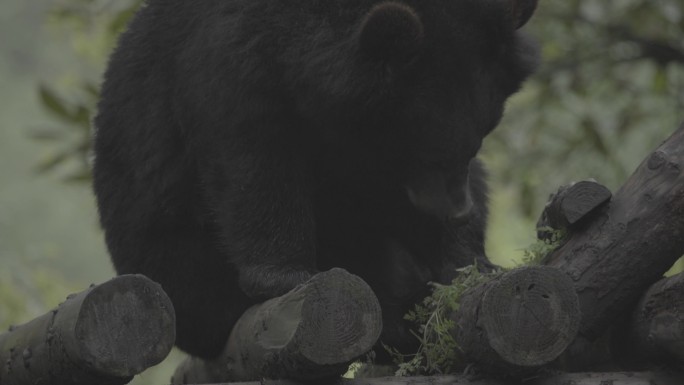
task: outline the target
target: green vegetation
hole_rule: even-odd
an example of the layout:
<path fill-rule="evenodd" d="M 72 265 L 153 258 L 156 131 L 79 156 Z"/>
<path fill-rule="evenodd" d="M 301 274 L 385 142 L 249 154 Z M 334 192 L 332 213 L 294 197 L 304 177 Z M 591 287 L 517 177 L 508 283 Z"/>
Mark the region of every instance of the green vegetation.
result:
<path fill-rule="evenodd" d="M 650 1 L 646 0 L 605 1 L 601 0 L 548 0 L 541 2 L 528 30 L 541 44 L 543 57 L 539 71 L 509 104 L 503 122 L 486 141 L 481 155 L 491 171 L 492 203 L 492 218 L 487 244 L 488 253 L 498 263 L 512 266 L 522 257 L 521 251 L 533 238 L 535 222 L 549 194 L 568 182 L 593 178 L 615 191 L 648 153 L 670 134 L 684 119 L 684 4 L 679 0 Z"/>
<path fill-rule="evenodd" d="M 88 74 L 72 79 L 67 86 L 61 87 L 71 91 L 64 95 L 56 90 L 57 86 L 53 84 L 41 84 L 38 92 L 42 106 L 50 115 L 54 121 L 54 126 L 32 131 L 31 136 L 36 140 L 47 142 L 53 148 L 53 152 L 38 164 L 37 171 L 42 173 L 60 170 L 62 179 L 68 182 L 89 182 L 91 178 L 90 158 L 91 122 L 94 116 L 99 95 L 100 71 L 104 66 L 108 54 L 114 46 L 118 35 L 123 31 L 129 20 L 141 3 L 141 0 L 109 1 L 105 2 L 93 0 L 68 0 L 50 10 L 48 18 L 50 24 L 67 32 L 73 42 L 74 54 L 86 65 L 96 70 L 94 75 Z"/>
<path fill-rule="evenodd" d="M 449 315 L 459 309 L 459 304 L 462 294 L 469 289 L 489 280 L 497 273 L 482 273 L 473 265 L 458 270 L 459 274 L 449 285 L 431 283 L 433 291 L 431 295 L 426 298 L 405 316 L 406 320 L 413 322 L 417 327 L 417 332 L 411 331 L 421 344 L 416 354 L 404 355 L 391 347 L 385 346 L 393 357 L 399 368 L 394 375 L 405 376 L 423 374 L 451 374 L 460 363 L 460 349 L 450 332 L 455 326 L 454 320 L 449 319 Z"/>
<path fill-rule="evenodd" d="M 459 275 L 448 285 L 430 283 L 433 290 L 431 295 L 426 298 L 405 316 L 405 319 L 414 323 L 418 331 L 411 331 L 420 343 L 418 351 L 414 354 L 404 355 L 391 347 L 385 346 L 393 357 L 399 369 L 394 373 L 398 376 L 404 376 L 424 374 L 452 374 L 456 368 L 465 364 L 460 355 L 460 349 L 451 333 L 456 324 L 448 317 L 451 313 L 458 311 L 461 297 L 467 290 L 490 280 L 506 270 L 501 270 L 488 273 L 481 273 L 475 264 L 458 270 Z M 523 251 L 522 265 L 539 265 L 544 257 L 561 245 L 566 234 L 562 231 L 549 228 L 541 228 L 549 236 L 545 239 L 536 240 Z"/>
<path fill-rule="evenodd" d="M 562 230 L 556 230 L 549 227 L 544 227 L 536 230 L 544 232 L 547 237 L 544 239 L 537 239 L 524 250 L 521 260 L 522 265 L 539 265 L 548 254 L 560 246 L 563 242 L 567 234 Z"/>

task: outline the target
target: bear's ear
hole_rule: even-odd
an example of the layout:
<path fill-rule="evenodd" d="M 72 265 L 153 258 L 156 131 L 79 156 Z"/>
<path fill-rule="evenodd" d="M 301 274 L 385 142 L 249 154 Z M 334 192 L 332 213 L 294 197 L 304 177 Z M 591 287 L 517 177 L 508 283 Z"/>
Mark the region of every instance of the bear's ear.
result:
<path fill-rule="evenodd" d="M 359 35 L 359 41 L 361 52 L 372 58 L 386 62 L 398 64 L 404 62 L 410 62 L 417 52 L 423 37 L 423 25 L 419 17 L 411 7 L 400 3 L 388 1 L 379 4 L 372 8 L 362 22 Z"/>
<path fill-rule="evenodd" d="M 511 14 L 515 28 L 518 29 L 525 25 L 529 20 L 533 14 L 537 6 L 538 0 L 508 0 L 511 5 Z"/>

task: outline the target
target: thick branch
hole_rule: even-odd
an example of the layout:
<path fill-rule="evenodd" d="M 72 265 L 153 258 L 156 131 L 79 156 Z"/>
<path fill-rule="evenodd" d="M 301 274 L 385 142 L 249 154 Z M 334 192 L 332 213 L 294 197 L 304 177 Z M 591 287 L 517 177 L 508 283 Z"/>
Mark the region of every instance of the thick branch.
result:
<path fill-rule="evenodd" d="M 574 339 L 579 325 L 579 305 L 571 280 L 564 274 L 556 269 L 544 266 L 529 266 L 508 272 L 463 294 L 459 309 L 452 317 L 456 324 L 454 335 L 456 341 L 466 356 L 486 368 L 490 368 L 510 374 L 517 370 L 539 367 L 557 358 Z"/>
<path fill-rule="evenodd" d="M 128 383 L 133 376 L 160 362 L 166 357 L 173 346 L 175 338 L 175 318 L 172 304 L 159 285 L 141 275 L 124 275 L 77 294 L 69 296 L 67 300 L 48 313 L 27 323 L 13 328 L 0 336 L 0 385 L 50 384 L 55 385 L 115 385 Z"/>
<path fill-rule="evenodd" d="M 246 311 L 234 327 L 222 355 L 211 362 L 195 358 L 187 360 L 178 367 L 172 380 L 172 384 L 199 383 L 226 381 L 245 381 L 263 378 L 291 378 L 307 380 L 338 376 L 346 371 L 350 363 L 370 350 L 378 339 L 382 328 L 381 313 L 378 301 L 371 289 L 364 281 L 342 269 L 337 268 L 316 275 L 308 281 L 282 296 L 254 306 Z"/>
<path fill-rule="evenodd" d="M 682 126 L 642 163 L 593 222 L 573 233 L 567 241 L 547 258 L 547 265 L 559 268 L 572 278 L 580 303 L 582 318 L 580 336 L 571 350 L 571 356 L 582 354 L 587 342 L 594 340 L 607 330 L 619 315 L 624 313 L 630 305 L 636 302 L 644 291 L 661 277 L 684 252 L 684 199 L 684 126 Z"/>

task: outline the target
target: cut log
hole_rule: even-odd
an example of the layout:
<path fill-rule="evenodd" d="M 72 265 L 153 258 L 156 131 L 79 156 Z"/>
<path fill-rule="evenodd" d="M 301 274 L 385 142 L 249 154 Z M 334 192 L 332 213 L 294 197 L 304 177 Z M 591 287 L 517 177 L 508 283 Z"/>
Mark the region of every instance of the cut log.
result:
<path fill-rule="evenodd" d="M 613 336 L 616 355 L 627 366 L 644 368 L 654 363 L 659 364 L 669 363 L 681 367 L 684 363 L 684 272 L 661 280 L 652 285 L 643 296 L 632 313 L 630 321 L 621 333 L 617 333 Z"/>
<path fill-rule="evenodd" d="M 308 281 L 282 296 L 252 307 L 245 312 L 234 327 L 222 355 L 211 361 L 194 358 L 188 359 L 177 368 L 172 380 L 172 384 L 201 383 L 228 381 L 246 381 L 264 378 L 290 378 L 308 380 L 339 376 L 345 372 L 351 362 L 371 350 L 379 337 L 382 327 L 380 306 L 374 293 L 364 281 L 342 269 L 337 268 L 316 275 Z"/>
<path fill-rule="evenodd" d="M 684 124 L 647 158 L 613 197 L 609 204 L 591 223 L 572 233 L 562 246 L 550 253 L 545 262 L 548 266 L 557 267 L 572 278 L 580 303 L 582 318 L 578 339 L 570 348 L 568 362 L 572 362 L 573 357 L 581 356 L 589 344 L 600 336 L 632 305 L 638 300 L 647 288 L 661 278 L 664 274 L 684 252 L 684 172 Z"/>
<path fill-rule="evenodd" d="M 571 281 L 565 274 L 554 268 L 543 266 L 528 266 L 508 272 L 490 281 L 471 289 L 462 295 L 459 310 L 450 316 L 456 323 L 454 338 L 466 357 L 473 360 L 486 371 L 490 370 L 509 374 L 519 372 L 523 373 L 552 361 L 562 353 L 575 337 L 580 321 L 578 300 Z"/>
<path fill-rule="evenodd" d="M 160 362 L 168 355 L 175 341 L 175 314 L 170 300 L 158 284 L 141 275 L 124 275 L 77 294 L 69 296 L 66 301 L 48 313 L 22 325 L 14 327 L 0 336 L 0 385 L 48 384 L 53 385 L 115 385 L 128 383 L 133 376 Z"/>
<path fill-rule="evenodd" d="M 559 188 L 557 192 L 551 196 L 543 211 L 537 224 L 538 234 L 538 238 L 543 239 L 548 239 L 548 231 L 544 228 L 551 228 L 557 230 L 567 230 L 578 224 L 581 220 L 597 210 L 610 200 L 612 194 L 606 187 L 592 180 L 578 182 Z"/>

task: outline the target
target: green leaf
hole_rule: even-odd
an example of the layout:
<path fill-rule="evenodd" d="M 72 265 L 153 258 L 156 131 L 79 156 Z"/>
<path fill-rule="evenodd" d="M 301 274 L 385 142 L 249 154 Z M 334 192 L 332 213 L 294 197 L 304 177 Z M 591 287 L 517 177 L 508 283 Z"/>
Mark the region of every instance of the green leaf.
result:
<path fill-rule="evenodd" d="M 28 134 L 32 139 L 38 141 L 57 141 L 63 138 L 63 133 L 60 132 L 54 129 L 34 129 Z"/>
<path fill-rule="evenodd" d="M 64 100 L 60 98 L 57 94 L 45 85 L 39 85 L 39 94 L 42 105 L 51 113 L 57 117 L 63 120 L 68 121 L 72 121 L 72 114 L 69 109 Z"/>
<path fill-rule="evenodd" d="M 54 168 L 68 160 L 72 153 L 66 152 L 62 152 L 55 155 L 51 156 L 37 165 L 36 170 L 39 173 L 44 173 L 53 170 Z"/>
<path fill-rule="evenodd" d="M 99 94 L 100 96 L 99 88 L 91 82 L 87 82 L 81 85 L 81 89 L 84 91 L 91 97 L 95 100 L 99 99 Z"/>
<path fill-rule="evenodd" d="M 78 105 L 75 110 L 71 117 L 73 125 L 72 127 L 81 131 L 85 129 L 87 132 L 90 128 L 90 118 L 91 114 L 89 108 L 83 105 Z"/>
<path fill-rule="evenodd" d="M 91 181 L 92 177 L 91 172 L 90 174 L 89 170 L 85 170 L 85 171 L 78 172 L 70 175 L 64 178 L 63 180 L 68 183 L 80 183 L 87 182 Z"/>
<path fill-rule="evenodd" d="M 667 89 L 668 83 L 668 79 L 667 75 L 664 70 L 660 69 L 654 74 L 653 83 L 653 90 L 656 92 L 665 92 Z"/>

